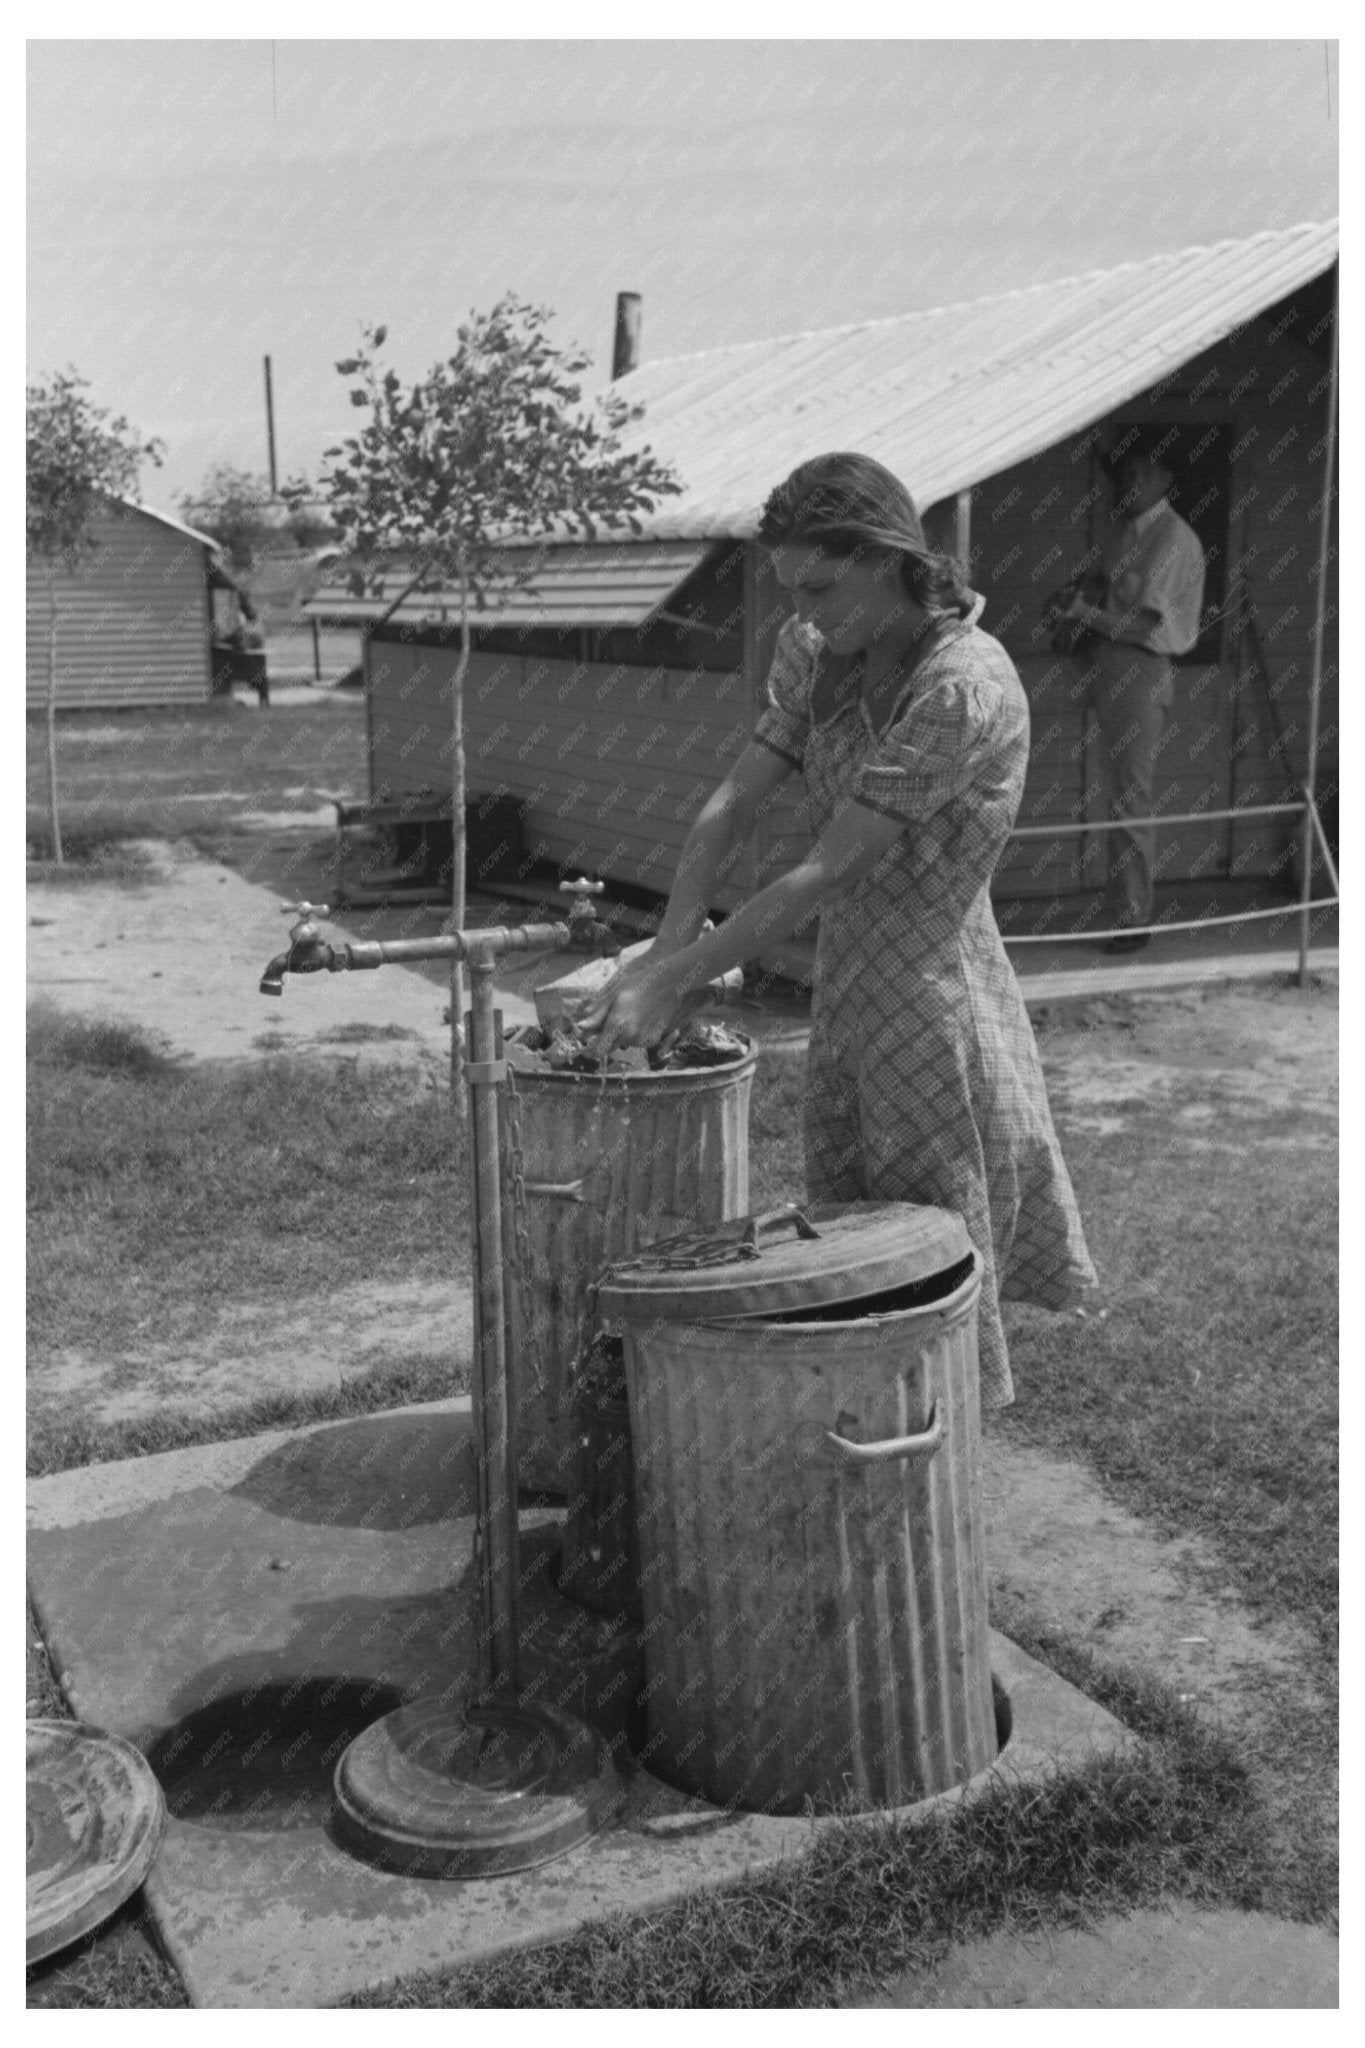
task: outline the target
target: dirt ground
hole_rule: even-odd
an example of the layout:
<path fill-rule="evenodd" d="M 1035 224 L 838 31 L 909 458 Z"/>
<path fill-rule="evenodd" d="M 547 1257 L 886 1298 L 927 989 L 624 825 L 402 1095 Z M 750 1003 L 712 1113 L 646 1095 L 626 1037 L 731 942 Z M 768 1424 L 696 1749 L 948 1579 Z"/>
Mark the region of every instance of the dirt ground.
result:
<path fill-rule="evenodd" d="M 445 1078 L 449 1055 L 440 972 L 387 968 L 381 973 L 286 980 L 283 998 L 264 998 L 257 987 L 265 961 L 288 941 L 280 893 L 179 843 L 148 845 L 141 880 L 31 883 L 28 893 L 28 993 L 81 1013 L 132 1021 L 159 1035 L 175 1054 L 195 1062 L 260 1058 L 272 1053 L 409 1067 L 418 1086 Z M 1137 1106 L 1157 1101 L 1189 1129 L 1186 1142 L 1213 1151 L 1245 1143 L 1247 1117 L 1267 1126 L 1256 1142 L 1271 1146 L 1331 1145 L 1337 1104 L 1337 1007 L 1335 987 L 1319 987 L 1307 1001 L 1293 988 L 1215 986 L 1184 992 L 1096 999 L 1045 1013 L 1038 1021 L 1051 1101 L 1060 1127 L 1116 1135 Z M 468 1288 L 454 1274 L 449 1281 L 350 1289 L 330 1302 L 325 1324 L 304 1308 L 294 1317 L 244 1301 L 209 1304 L 192 1359 L 174 1346 L 150 1346 L 112 1358 L 68 1354 L 42 1362 L 34 1391 L 80 1393 L 103 1421 L 129 1418 L 155 1407 L 232 1405 L 284 1382 L 302 1391 L 335 1386 L 345 1377 L 469 1338 Z M 500 1000 L 510 1020 L 529 1014 L 530 989 L 549 972 L 542 961 L 508 975 Z M 396 935 L 397 926 L 364 913 L 327 925 L 338 936 Z M 402 912 L 403 929 L 418 935 L 441 929 L 439 909 Z M 791 1043 L 788 1004 L 771 1021 L 775 1040 Z M 261 821 L 265 830 L 299 830 L 300 818 L 292 814 Z M 1220 1128 L 1230 1107 L 1239 1112 L 1238 1130 Z"/>
<path fill-rule="evenodd" d="M 262 1058 L 274 1051 L 411 1064 L 416 1085 L 447 1057 L 439 987 L 405 971 L 286 984 L 285 998 L 268 1003 L 256 990 L 264 961 L 285 939 L 279 894 L 182 847 L 159 847 L 142 882 L 32 885 L 29 890 L 29 993 L 90 1014 L 116 1015 L 155 1030 L 186 1059 Z M 1004 1626 L 1014 1611 L 1092 1641 L 1109 1657 L 1166 1677 L 1230 1725 L 1254 1703 L 1254 1675 L 1283 1676 L 1302 1664 L 1304 1646 L 1293 1629 L 1253 1623 L 1219 1582 L 1214 1558 L 1196 1537 L 1166 1538 L 1117 1506 L 1094 1475 L 988 1430 L 986 1458 L 992 1557 L 1004 1560 L 993 1588 Z M 1319 986 L 1307 1000 L 1295 990 L 1259 985 L 1096 1000 L 1042 1016 L 1040 1039 L 1058 1126 L 1118 1135 L 1137 1106 L 1158 1102 L 1189 1128 L 1189 1141 L 1214 1150 L 1244 1145 L 1248 1115 L 1265 1124 L 1262 1144 L 1326 1146 L 1332 1142 L 1337 1098 L 1336 989 Z M 325 1319 L 303 1305 L 295 1316 L 242 1299 L 210 1306 L 191 1356 L 169 1344 L 100 1357 L 66 1353 L 38 1366 L 34 1392 L 78 1394 L 105 1421 L 133 1417 L 155 1407 L 216 1408 L 285 1383 L 301 1391 L 338 1385 L 343 1377 L 471 1341 L 468 1291 L 462 1278 L 367 1286 L 331 1295 Z M 539 969 L 521 981 L 523 1001 Z M 1221 1127 L 1234 1107 L 1239 1127 Z"/>
<path fill-rule="evenodd" d="M 1269 1120 L 1296 1111 L 1304 1116 L 1304 1129 L 1278 1138 L 1261 1135 L 1257 1141 L 1318 1147 L 1331 1143 L 1338 1102 L 1338 1006 L 1335 986 L 1317 986 L 1307 999 L 1296 989 L 1256 983 L 1240 987 L 1216 984 L 1210 988 L 1095 1001 L 1044 1023 L 1043 1050 L 1052 1107 L 1060 1122 L 1101 1135 L 1120 1132 L 1129 1107 L 1153 1102 L 1173 1111 L 1186 1130 L 1184 1142 L 1215 1149 L 1245 1142 L 1245 1130 L 1220 1136 L 1218 1127 L 1226 1109 Z"/>

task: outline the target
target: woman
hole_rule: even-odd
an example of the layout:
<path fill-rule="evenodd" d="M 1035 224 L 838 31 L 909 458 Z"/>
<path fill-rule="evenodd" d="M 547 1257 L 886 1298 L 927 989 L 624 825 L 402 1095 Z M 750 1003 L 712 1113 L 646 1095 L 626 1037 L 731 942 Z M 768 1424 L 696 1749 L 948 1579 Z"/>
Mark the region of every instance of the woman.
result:
<path fill-rule="evenodd" d="M 811 1200 L 885 1199 L 936 1205 L 961 1213 L 985 1267 L 980 1316 L 981 1399 L 998 1407 L 1014 1398 L 999 1305 L 1002 1295 L 1062 1309 L 1096 1281 L 1052 1121 L 1033 1033 L 991 910 L 988 886 L 1021 802 L 1029 750 L 1028 705 L 1017 673 L 1000 644 L 976 626 L 984 602 L 964 587 L 955 564 L 928 548 L 911 496 L 888 471 L 864 456 L 834 453 L 803 464 L 768 498 L 758 532 L 797 611 L 778 634 L 767 703 L 751 741 L 692 827 L 655 946 L 624 971 L 587 1023 L 600 1027 L 604 1044 L 651 1044 L 664 1035 L 685 995 L 716 975 L 819 922 L 805 1112 L 807 1187 Z M 710 934 L 702 924 L 773 791 L 793 772 L 805 773 L 815 843 L 798 867 L 760 890 Z"/>

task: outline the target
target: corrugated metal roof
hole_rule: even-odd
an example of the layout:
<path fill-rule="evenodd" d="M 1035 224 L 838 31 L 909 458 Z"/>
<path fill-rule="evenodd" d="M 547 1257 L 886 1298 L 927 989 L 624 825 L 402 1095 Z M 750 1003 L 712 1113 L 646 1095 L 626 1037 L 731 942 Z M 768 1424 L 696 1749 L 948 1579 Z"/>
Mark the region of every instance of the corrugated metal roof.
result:
<path fill-rule="evenodd" d="M 153 520 L 162 525 L 183 535 L 210 550 L 216 551 L 219 544 L 211 537 L 191 527 L 175 517 L 125 497 L 114 497 L 113 502 L 132 512 Z"/>
<path fill-rule="evenodd" d="M 611 543 L 544 546 L 531 558 L 523 551 L 502 550 L 491 560 L 492 585 L 485 590 L 483 607 L 471 612 L 471 620 L 479 629 L 568 626 L 595 630 L 641 625 L 660 608 L 707 555 L 707 543 Z M 357 624 L 378 621 L 414 573 L 396 559 L 382 568 L 379 593 L 358 598 L 349 591 L 343 560 L 331 565 L 326 582 L 303 607 L 304 615 Z M 418 621 L 438 615 L 458 621 L 458 599 L 449 592 L 439 597 L 429 593 L 404 600 L 392 615 L 397 620 Z"/>
<path fill-rule="evenodd" d="M 1098 420 L 1332 265 L 1339 233 L 1334 220 L 1172 253 L 984 299 L 811 333 L 786 336 L 648 363 L 613 386 L 615 394 L 645 404 L 645 418 L 624 437 L 672 463 L 686 489 L 642 522 L 651 537 L 749 536 L 769 490 L 801 461 L 826 450 L 853 449 L 874 456 L 902 478 L 922 507 L 998 473 Z"/>

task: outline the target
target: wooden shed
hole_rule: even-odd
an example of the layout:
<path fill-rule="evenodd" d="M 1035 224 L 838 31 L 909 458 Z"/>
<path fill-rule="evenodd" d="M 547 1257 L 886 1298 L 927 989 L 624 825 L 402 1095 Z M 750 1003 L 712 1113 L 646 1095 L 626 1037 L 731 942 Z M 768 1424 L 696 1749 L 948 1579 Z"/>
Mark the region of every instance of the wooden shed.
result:
<path fill-rule="evenodd" d="M 774 635 L 787 609 L 753 537 L 766 491 L 803 458 L 847 447 L 873 455 L 910 483 L 932 536 L 969 559 L 972 583 L 988 600 L 982 624 L 1002 640 L 1022 673 L 1033 711 L 1032 760 L 1020 823 L 1056 829 L 1012 846 L 996 875 L 996 898 L 1063 898 L 1102 882 L 1103 835 L 1066 829 L 1104 815 L 1096 739 L 1078 663 L 1050 653 L 1042 617 L 1045 598 L 1095 554 L 1108 503 L 1099 455 L 1129 424 L 1161 422 L 1176 436 L 1182 510 L 1208 553 L 1208 627 L 1179 669 L 1177 701 L 1164 742 L 1156 804 L 1169 815 L 1283 801 L 1303 774 L 1315 621 L 1337 234 L 1332 222 L 1186 251 L 968 304 L 645 364 L 615 387 L 647 408 L 640 434 L 678 469 L 686 494 L 664 503 L 638 539 L 507 554 L 504 586 L 480 621 L 465 695 L 470 801 L 515 797 L 525 809 L 525 856 L 664 892 L 697 807 L 744 742 L 761 704 Z M 312 611 L 366 627 L 372 794 L 449 793 L 450 683 L 457 631 L 422 599 L 404 603 L 379 626 L 387 599 L 350 600 L 339 580 L 319 592 Z M 1272 876 L 1287 861 L 1290 820 L 1200 821 L 1163 832 L 1156 857 L 1159 881 Z M 755 859 L 722 896 L 720 908 L 798 855 L 806 837 L 802 787 L 793 779 L 772 809 Z M 1324 651 L 1319 791 L 1334 813 L 1337 748 L 1335 527 Z"/>
<path fill-rule="evenodd" d="M 126 501 L 109 499 L 92 520 L 93 545 L 70 569 L 59 565 L 50 585 L 41 565 L 29 561 L 27 569 L 27 705 L 37 711 L 46 705 L 48 646 L 55 600 L 57 708 L 103 708 L 204 703 L 210 694 L 212 618 L 209 575 L 214 542 L 168 515 Z"/>

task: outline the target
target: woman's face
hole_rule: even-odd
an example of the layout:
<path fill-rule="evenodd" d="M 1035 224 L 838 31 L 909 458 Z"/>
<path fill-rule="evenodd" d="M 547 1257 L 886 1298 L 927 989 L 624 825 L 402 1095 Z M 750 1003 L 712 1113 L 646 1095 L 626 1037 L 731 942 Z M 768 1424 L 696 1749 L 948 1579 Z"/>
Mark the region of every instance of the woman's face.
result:
<path fill-rule="evenodd" d="M 913 625 L 915 609 L 899 576 L 900 557 L 891 551 L 869 550 L 857 558 L 829 553 L 815 543 L 797 542 L 775 546 L 770 553 L 780 587 L 795 599 L 798 618 L 817 629 L 835 654 L 853 654 L 881 639 L 898 624 Z"/>

